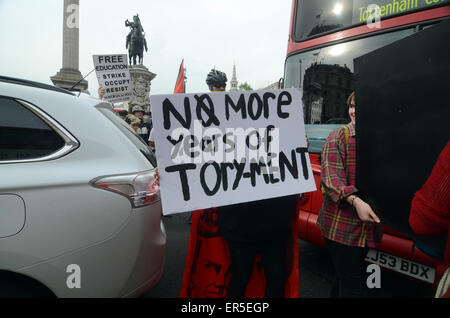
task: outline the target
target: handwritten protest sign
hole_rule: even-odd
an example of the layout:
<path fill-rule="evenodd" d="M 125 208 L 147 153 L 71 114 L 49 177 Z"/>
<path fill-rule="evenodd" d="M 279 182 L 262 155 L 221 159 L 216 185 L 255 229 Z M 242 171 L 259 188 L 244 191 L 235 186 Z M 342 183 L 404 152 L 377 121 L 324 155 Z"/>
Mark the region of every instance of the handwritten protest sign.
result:
<path fill-rule="evenodd" d="M 93 55 L 94 65 L 100 87 L 101 85 L 105 90 L 104 99 L 112 103 L 128 101 L 132 99 L 133 94 L 130 74 L 126 54 L 120 54 L 116 55 Z"/>
<path fill-rule="evenodd" d="M 306 145 L 301 98 L 301 91 L 297 89 L 280 90 L 223 92 L 197 94 L 152 95 L 151 99 L 157 160 L 161 179 L 161 192 L 163 212 L 166 215 L 199 209 L 233 204 L 313 191 L 316 189 Z"/>

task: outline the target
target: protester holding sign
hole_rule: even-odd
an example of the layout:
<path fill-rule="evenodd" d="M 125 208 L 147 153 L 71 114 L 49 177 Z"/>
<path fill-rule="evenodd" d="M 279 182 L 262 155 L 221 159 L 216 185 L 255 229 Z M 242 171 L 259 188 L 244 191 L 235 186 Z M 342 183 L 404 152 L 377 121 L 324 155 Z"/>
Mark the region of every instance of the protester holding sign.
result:
<path fill-rule="evenodd" d="M 198 288 L 207 284 L 200 281 L 208 275 L 199 275 L 202 270 L 201 264 L 216 259 L 222 260 L 216 267 L 221 268 L 224 273 L 229 273 L 224 280 L 222 276 L 219 282 L 208 282 L 210 286 L 224 286 L 224 291 L 219 295 L 230 297 L 298 297 L 298 243 L 296 231 L 296 210 L 297 194 L 275 198 L 246 202 L 193 212 L 190 241 L 182 288 L 181 297 L 204 297 L 208 294 Z M 227 79 L 224 73 L 213 69 L 208 75 L 206 82 L 212 92 L 224 91 Z M 213 241 L 205 233 L 216 233 Z M 210 253 L 205 253 L 206 248 Z"/>
<path fill-rule="evenodd" d="M 347 100 L 351 122 L 346 126 L 338 128 L 330 134 L 322 150 L 321 171 L 321 182 L 325 191 L 324 202 L 319 215 L 317 223 L 320 226 L 333 262 L 337 276 L 331 292 L 331 297 L 364 297 L 363 273 L 365 273 L 364 262 L 369 247 L 374 248 L 381 242 L 382 234 L 382 227 L 379 219 L 368 204 L 357 196 L 358 190 L 355 186 L 355 167 L 356 163 L 355 138 L 355 124 L 356 118 L 354 93 L 352 93 Z"/>
<path fill-rule="evenodd" d="M 265 297 L 280 298 L 285 295 L 285 283 L 288 276 L 287 264 L 288 246 L 291 220 L 295 222 L 295 210 L 297 195 L 286 197 L 256 201 L 221 207 L 218 214 L 218 230 L 227 242 L 231 261 L 230 267 L 231 277 L 228 290 L 228 297 L 244 297 L 248 283 L 252 275 L 256 254 L 260 255 L 266 280 Z M 211 91 L 224 91 L 227 79 L 226 75 L 219 71 L 213 70 L 209 73 L 206 81 Z"/>

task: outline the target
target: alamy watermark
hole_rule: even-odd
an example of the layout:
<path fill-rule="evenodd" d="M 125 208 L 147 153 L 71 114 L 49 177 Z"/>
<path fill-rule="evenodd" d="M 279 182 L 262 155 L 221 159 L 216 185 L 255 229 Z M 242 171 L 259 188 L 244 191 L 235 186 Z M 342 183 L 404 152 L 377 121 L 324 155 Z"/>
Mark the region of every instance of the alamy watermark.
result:
<path fill-rule="evenodd" d="M 241 162 L 247 158 L 250 162 L 261 163 L 271 171 L 263 171 L 268 174 L 277 169 L 279 161 L 275 159 L 280 150 L 280 133 L 279 129 L 272 125 L 262 128 L 226 128 L 225 131 L 215 128 L 211 128 L 203 129 L 203 124 L 197 120 L 193 122 L 193 134 L 188 129 L 181 127 L 175 128 L 167 139 L 173 146 L 171 153 L 171 158 L 173 162 L 178 164 L 191 163 L 213 162 L 223 163 Z"/>
<path fill-rule="evenodd" d="M 66 14 L 67 14 L 66 23 L 67 28 L 71 29 L 75 28 L 79 28 L 79 5 L 77 4 L 69 4 L 65 10 Z"/>
<path fill-rule="evenodd" d="M 381 288 L 381 270 L 379 265 L 375 264 L 371 264 L 367 266 L 367 268 L 366 272 L 371 274 L 367 277 L 366 284 L 366 286 L 370 289 L 374 289 L 374 288 L 378 289 Z"/>
<path fill-rule="evenodd" d="M 368 14 L 366 20 L 367 25 L 370 29 L 377 28 L 377 29 L 381 28 L 381 9 L 378 5 L 374 4 L 370 4 L 369 6 L 368 4 L 366 11 Z"/>
<path fill-rule="evenodd" d="M 81 287 L 81 269 L 79 265 L 75 264 L 71 264 L 67 266 L 66 271 L 69 275 L 66 280 L 66 286 L 70 289 L 80 289 Z"/>

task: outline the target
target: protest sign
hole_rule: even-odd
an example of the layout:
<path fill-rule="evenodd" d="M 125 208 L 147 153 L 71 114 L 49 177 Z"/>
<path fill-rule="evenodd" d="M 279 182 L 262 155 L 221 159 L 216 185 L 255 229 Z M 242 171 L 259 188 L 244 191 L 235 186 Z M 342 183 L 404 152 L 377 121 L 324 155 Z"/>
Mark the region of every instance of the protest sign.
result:
<path fill-rule="evenodd" d="M 301 91 L 297 89 L 224 92 L 197 94 L 152 95 L 151 99 L 157 160 L 160 175 L 162 206 L 164 215 L 227 205 L 313 191 L 316 189 L 306 144 L 301 98 Z"/>
<path fill-rule="evenodd" d="M 105 90 L 104 99 L 112 103 L 128 101 L 132 99 L 133 93 L 130 74 L 126 54 L 119 54 L 115 55 L 93 55 L 94 65 L 100 87 L 101 85 Z"/>

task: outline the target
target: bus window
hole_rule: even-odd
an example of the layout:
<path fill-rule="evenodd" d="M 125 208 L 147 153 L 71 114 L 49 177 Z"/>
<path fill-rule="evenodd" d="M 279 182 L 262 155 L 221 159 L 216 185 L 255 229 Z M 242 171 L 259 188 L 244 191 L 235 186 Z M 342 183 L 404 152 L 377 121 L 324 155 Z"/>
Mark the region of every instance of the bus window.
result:
<path fill-rule="evenodd" d="M 450 0 L 333 0 L 297 0 L 293 37 L 294 41 L 299 42 L 328 33 L 371 22 L 380 19 L 384 19 L 450 4 Z"/>
<path fill-rule="evenodd" d="M 323 143 L 328 133 L 338 125 L 346 124 L 350 121 L 346 101 L 348 97 L 353 90 L 355 85 L 353 60 L 356 58 L 414 33 L 414 28 L 397 31 L 333 45 L 292 55 L 287 58 L 285 66 L 285 88 L 297 87 L 303 89 L 303 106 L 304 118 L 307 130 L 319 131 L 325 135 L 317 138 L 322 141 L 317 144 L 313 143 L 317 149 L 310 149 L 311 152 L 320 152 Z M 330 125 L 329 129 L 313 127 L 308 125 L 324 125 Z M 312 140 L 316 138 L 311 135 Z"/>
<path fill-rule="evenodd" d="M 301 41 L 319 34 L 349 26 L 351 25 L 353 0 L 334 1 L 324 0 L 315 0 L 313 1 L 298 1 L 296 16 L 296 21 L 294 33 L 294 37 L 296 41 Z"/>

